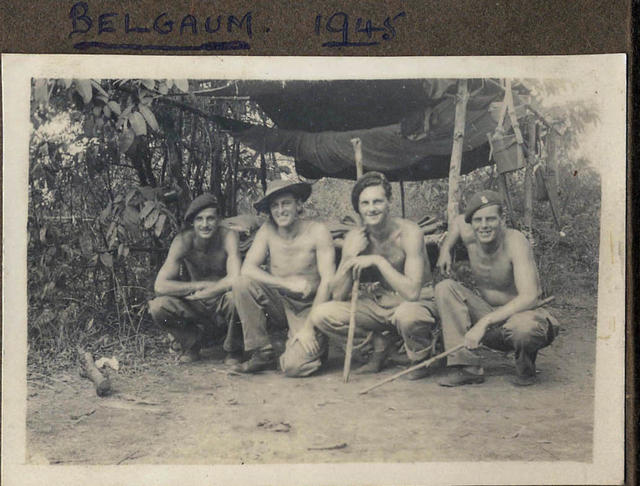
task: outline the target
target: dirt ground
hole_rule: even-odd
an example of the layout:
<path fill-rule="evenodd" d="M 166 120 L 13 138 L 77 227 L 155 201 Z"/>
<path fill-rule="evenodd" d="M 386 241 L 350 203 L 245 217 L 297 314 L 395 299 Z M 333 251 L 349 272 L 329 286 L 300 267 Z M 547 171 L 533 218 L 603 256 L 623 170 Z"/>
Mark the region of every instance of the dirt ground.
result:
<path fill-rule="evenodd" d="M 204 361 L 189 365 L 176 365 L 169 353 L 153 364 L 146 373 L 110 372 L 114 392 L 111 397 L 97 398 L 91 383 L 72 370 L 29 382 L 27 413 L 27 462 L 58 464 L 240 464 L 349 462 L 510 461 L 591 461 L 593 424 L 595 349 L 595 308 L 557 303 L 551 310 L 560 321 L 563 329 L 553 345 L 541 351 L 538 358 L 539 384 L 529 388 L 515 388 L 508 380 L 513 373 L 512 356 L 485 350 L 486 383 L 447 390 L 435 382 L 442 369 L 436 368 L 432 375 L 416 382 L 400 379 L 362 396 L 357 392 L 402 368 L 392 367 L 375 376 L 353 376 L 348 384 L 341 382 L 342 357 L 333 350 L 328 368 L 318 375 L 307 379 L 286 378 L 271 370 L 254 376 L 227 375 L 220 350 L 212 350 Z"/>

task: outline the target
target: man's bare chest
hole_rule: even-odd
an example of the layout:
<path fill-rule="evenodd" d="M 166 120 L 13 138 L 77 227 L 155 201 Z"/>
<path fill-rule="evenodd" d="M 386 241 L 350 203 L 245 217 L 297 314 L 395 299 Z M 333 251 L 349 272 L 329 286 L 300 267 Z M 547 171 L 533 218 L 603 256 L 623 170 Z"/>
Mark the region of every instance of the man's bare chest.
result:
<path fill-rule="evenodd" d="M 491 288 L 504 289 L 511 287 L 514 281 L 513 272 L 513 265 L 509 255 L 505 252 L 501 252 L 491 255 L 487 255 L 480 251 L 476 245 L 469 245 L 468 251 L 471 269 L 475 278 L 478 283 Z"/>

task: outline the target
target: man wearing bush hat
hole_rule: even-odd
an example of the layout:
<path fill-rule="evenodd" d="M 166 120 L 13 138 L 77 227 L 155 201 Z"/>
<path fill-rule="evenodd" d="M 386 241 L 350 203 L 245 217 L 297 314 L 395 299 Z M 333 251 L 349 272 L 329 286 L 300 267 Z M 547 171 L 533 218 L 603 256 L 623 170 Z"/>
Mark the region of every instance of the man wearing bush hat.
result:
<path fill-rule="evenodd" d="M 182 350 L 181 363 L 198 360 L 204 331 L 211 331 L 216 327 L 226 328 L 226 336 L 223 347 L 227 353 L 226 364 L 237 364 L 243 351 L 240 328 L 231 293 L 231 283 L 240 273 L 241 262 L 236 232 L 219 226 L 218 203 L 212 194 L 202 194 L 194 199 L 183 216 L 187 228 L 176 236 L 172 242 L 167 257 L 157 276 L 154 287 L 157 297 L 149 302 L 149 309 L 154 322 L 172 335 Z M 189 280 L 184 282 L 181 278 L 181 266 L 186 268 Z"/>
<path fill-rule="evenodd" d="M 458 216 L 450 226 L 448 234 L 441 248 L 437 265 L 444 274 L 448 274 L 451 266 L 451 251 L 458 240 L 462 241 L 468 252 L 470 265 L 479 295 L 451 279 L 442 280 L 435 288 L 436 302 L 442 323 L 445 349 L 450 349 L 463 343 L 465 347 L 447 357 L 448 372 L 439 384 L 448 387 L 484 382 L 484 375 L 480 359 L 474 351 L 481 344 L 503 351 L 514 351 L 516 373 L 512 383 L 521 386 L 532 385 L 536 380 L 535 362 L 538 350 L 550 344 L 558 333 L 557 321 L 544 309 L 537 307 L 541 293 L 538 274 L 530 244 L 521 232 L 506 227 L 500 194 L 493 191 L 480 191 L 472 196 L 463 215 Z"/>
<path fill-rule="evenodd" d="M 285 348 L 279 359 L 280 366 L 285 375 L 295 377 L 306 376 L 318 370 L 326 358 L 328 349 L 322 335 L 313 333 L 301 341 L 299 333 L 308 330 L 307 322 L 309 311 L 329 298 L 328 286 L 335 270 L 333 241 L 327 227 L 322 223 L 301 218 L 304 203 L 311 193 L 311 186 L 306 183 L 277 180 L 269 182 L 265 196 L 253 206 L 259 211 L 269 213 L 269 218 L 258 231 L 244 261 L 240 277 L 233 283 L 233 293 L 242 325 L 245 350 L 250 353 L 249 359 L 236 367 L 238 372 L 253 373 L 276 366 L 277 342 L 274 331 L 287 331 L 288 335 Z"/>

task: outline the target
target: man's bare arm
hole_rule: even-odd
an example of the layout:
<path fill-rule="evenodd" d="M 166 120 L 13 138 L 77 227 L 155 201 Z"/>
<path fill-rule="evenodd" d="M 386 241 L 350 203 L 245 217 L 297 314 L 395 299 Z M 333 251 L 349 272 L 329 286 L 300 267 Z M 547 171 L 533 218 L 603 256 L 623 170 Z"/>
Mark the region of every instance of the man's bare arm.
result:
<path fill-rule="evenodd" d="M 286 279 L 275 276 L 261 269 L 260 266 L 266 262 L 268 254 L 268 236 L 269 229 L 267 225 L 270 223 L 265 223 L 258 231 L 242 265 L 241 274 L 269 286 L 281 289 L 288 289 Z"/>
<path fill-rule="evenodd" d="M 405 255 L 404 273 L 402 273 L 395 269 L 384 257 L 377 255 L 371 255 L 378 257 L 377 266 L 382 276 L 385 280 L 396 292 L 409 301 L 414 301 L 419 298 L 424 271 L 425 258 L 424 255 L 424 241 L 422 232 L 415 224 L 407 222 L 402 229 L 403 234 L 401 238 Z"/>
<path fill-rule="evenodd" d="M 313 302 L 312 309 L 317 305 L 327 301 L 330 297 L 330 283 L 334 275 L 335 269 L 335 250 L 332 237 L 328 230 L 323 224 L 317 223 L 314 228 L 313 235 L 314 239 L 317 243 L 316 250 L 317 266 L 320 277 L 320 282 Z M 312 322 L 308 317 L 305 323 L 294 337 L 293 341 L 299 341 L 305 351 L 310 354 L 314 355 L 320 352 L 320 345 L 316 338 Z"/>
<path fill-rule="evenodd" d="M 439 250 L 439 256 L 436 265 L 442 274 L 447 274 L 451 271 L 452 257 L 452 249 L 461 237 L 461 229 L 463 224 L 465 224 L 464 219 L 464 215 L 458 215 L 449 226 L 447 234 Z"/>
<path fill-rule="evenodd" d="M 183 282 L 178 280 L 180 269 L 180 262 L 186 250 L 183 242 L 182 235 L 178 234 L 172 242 L 166 259 L 157 275 L 154 285 L 154 289 L 157 295 L 180 296 L 184 296 L 202 289 L 208 283 L 203 281 L 197 281 Z"/>
<path fill-rule="evenodd" d="M 314 238 L 317 243 L 316 252 L 317 264 L 318 272 L 320 276 L 320 282 L 314 299 L 312 308 L 317 305 L 329 300 L 330 296 L 329 285 L 333 278 L 335 271 L 335 250 L 332 237 L 326 226 L 320 223 L 315 223 L 313 232 Z"/>
<path fill-rule="evenodd" d="M 234 230 L 220 229 L 225 232 L 223 244 L 227 256 L 226 265 L 227 274 L 223 278 L 215 282 L 208 282 L 206 286 L 188 297 L 189 300 L 210 299 L 231 289 L 233 281 L 236 277 L 240 275 L 241 259 L 239 250 L 238 235 Z"/>
<path fill-rule="evenodd" d="M 351 289 L 353 281 L 352 278 L 352 270 L 354 259 L 357 255 L 366 249 L 368 242 L 363 228 L 357 228 L 348 232 L 344 241 L 341 260 L 337 270 L 329 286 L 333 299 L 340 301 L 345 300 Z"/>

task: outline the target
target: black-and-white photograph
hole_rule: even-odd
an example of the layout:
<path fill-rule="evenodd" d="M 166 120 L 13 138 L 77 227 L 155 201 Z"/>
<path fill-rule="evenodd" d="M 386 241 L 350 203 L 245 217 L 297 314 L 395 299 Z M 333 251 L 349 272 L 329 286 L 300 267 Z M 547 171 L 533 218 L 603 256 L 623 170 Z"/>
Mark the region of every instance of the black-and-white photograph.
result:
<path fill-rule="evenodd" d="M 16 411 L 16 421 L 4 432 L 3 455 L 14 472 L 44 465 L 47 473 L 26 473 L 32 484 L 68 476 L 85 485 L 90 473 L 106 485 L 105 466 L 214 466 L 183 481 L 240 478 L 241 483 L 318 484 L 476 483 L 608 483 L 622 480 L 624 366 L 625 64 L 622 56 L 459 59 L 456 64 L 423 58 L 343 60 L 337 72 L 328 59 L 175 59 L 73 56 L 35 60 L 27 56 L 3 56 L 4 156 L 4 306 L 3 415 Z M 159 485 L 180 478 L 153 467 Z M 8 453 L 7 433 L 22 444 Z M 137 474 L 132 467 L 115 469 L 116 474 Z M 24 391 L 7 395 L 12 381 Z"/>

